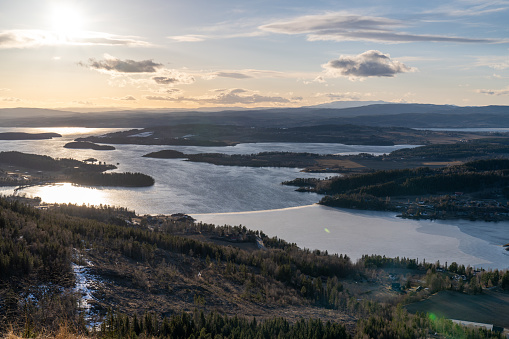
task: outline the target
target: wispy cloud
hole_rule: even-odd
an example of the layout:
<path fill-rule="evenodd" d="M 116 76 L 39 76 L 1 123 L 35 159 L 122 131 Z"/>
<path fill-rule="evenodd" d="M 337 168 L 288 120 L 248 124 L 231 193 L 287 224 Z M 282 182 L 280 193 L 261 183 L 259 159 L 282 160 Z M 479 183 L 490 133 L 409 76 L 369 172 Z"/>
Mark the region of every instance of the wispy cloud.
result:
<path fill-rule="evenodd" d="M 481 89 L 477 90 L 477 93 L 495 96 L 509 96 L 509 87 L 504 88 L 506 89 L 495 90 L 489 89 Z"/>
<path fill-rule="evenodd" d="M 205 41 L 208 37 L 204 35 L 193 35 L 191 34 L 189 35 L 173 36 L 167 37 L 171 40 L 173 40 L 177 42 L 198 42 Z"/>
<path fill-rule="evenodd" d="M 273 33 L 293 35 L 300 34 L 306 34 L 309 41 L 329 40 L 330 41 L 369 41 L 393 43 L 424 42 L 445 42 L 468 43 L 492 43 L 501 42 L 501 40 L 493 39 L 461 37 L 441 35 L 411 34 L 396 30 L 397 28 L 407 26 L 404 22 L 387 18 L 381 17 L 362 16 L 349 14 L 344 12 L 335 12 L 323 14 L 302 16 L 283 21 L 279 21 L 260 26 L 260 30 Z"/>
<path fill-rule="evenodd" d="M 331 92 L 329 93 L 318 93 L 314 96 L 317 97 L 325 97 L 329 99 L 334 101 L 339 100 L 351 101 L 358 100 L 363 96 L 366 96 L 366 94 L 362 94 L 358 92 Z"/>
<path fill-rule="evenodd" d="M 254 69 L 243 69 L 241 70 L 222 70 L 206 72 L 202 72 L 197 74 L 204 79 L 209 80 L 218 78 L 222 78 L 239 79 L 237 80 L 255 78 L 253 79 L 271 78 L 290 79 L 305 78 L 309 78 L 317 75 L 304 72 L 284 72 L 272 70 Z"/>
<path fill-rule="evenodd" d="M 412 72 L 417 70 L 398 61 L 391 59 L 389 54 L 383 54 L 382 52 L 375 50 L 370 50 L 361 54 L 353 56 L 348 56 L 342 55 L 337 59 L 332 60 L 322 66 L 325 70 L 326 76 L 335 77 L 347 77 L 351 80 L 355 80 L 368 77 L 393 77 L 399 73 Z"/>
<path fill-rule="evenodd" d="M 245 105 L 254 105 L 262 103 L 267 104 L 276 104 L 274 105 L 290 103 L 301 100 L 301 98 L 292 98 L 290 99 L 279 96 L 273 96 L 261 95 L 257 93 L 243 89 L 237 88 L 239 89 L 232 89 L 222 90 L 224 89 L 213 91 L 218 94 L 197 97 L 171 96 L 144 96 L 148 100 L 153 100 L 177 102 L 191 102 L 203 104 L 226 105 L 242 104 Z"/>
<path fill-rule="evenodd" d="M 173 84 L 178 82 L 178 79 L 176 78 L 159 76 L 157 77 L 153 77 L 152 79 L 158 84 L 166 85 Z"/>
<path fill-rule="evenodd" d="M 110 75 L 109 85 L 115 87 L 125 87 L 129 86 L 155 93 L 170 93 L 167 87 L 172 87 L 176 85 L 191 84 L 195 82 L 195 77 L 187 73 L 172 69 L 165 68 L 163 64 L 156 62 L 152 59 L 138 60 L 127 59 L 123 60 L 106 54 L 102 60 L 91 58 L 85 62 L 78 62 L 79 65 L 101 73 Z"/>
<path fill-rule="evenodd" d="M 81 66 L 100 71 L 108 72 L 129 73 L 155 73 L 160 68 L 164 66 L 162 64 L 156 63 L 151 60 L 147 60 L 137 61 L 126 59 L 128 60 L 121 60 L 117 58 L 106 55 L 104 60 L 97 60 L 91 57 L 86 63 L 82 62 L 77 63 Z"/>
<path fill-rule="evenodd" d="M 115 98 L 115 100 L 128 101 L 134 101 L 138 100 L 133 96 L 129 95 L 126 96 L 121 98 Z"/>
<path fill-rule="evenodd" d="M 177 36 L 168 36 L 167 38 L 176 42 L 202 42 L 208 40 L 227 39 L 242 38 L 255 37 L 262 36 L 267 34 L 267 32 L 260 31 L 253 27 L 250 32 L 234 33 L 227 33 L 229 32 L 212 34 L 201 35 L 193 34 Z"/>
<path fill-rule="evenodd" d="M 0 97 L 0 101 L 7 102 L 21 102 L 22 100 L 18 98 L 12 97 Z"/>
<path fill-rule="evenodd" d="M 475 66 L 482 66 L 489 67 L 494 69 L 501 70 L 509 68 L 509 56 L 485 56 L 483 57 L 478 57 Z"/>
<path fill-rule="evenodd" d="M 185 84 L 189 84 L 194 83 L 195 79 L 194 77 L 188 74 L 180 72 L 173 70 L 164 70 L 161 76 L 152 77 L 152 80 L 156 83 L 160 85 L 168 85 Z"/>
<path fill-rule="evenodd" d="M 150 43 L 140 40 L 135 37 L 120 36 L 101 32 L 77 32 L 70 35 L 62 35 L 57 32 L 41 30 L 9 30 L 0 32 L 0 48 L 4 49 L 23 48 L 33 48 L 45 46 L 68 45 L 74 45 L 78 46 L 87 45 L 124 46 L 150 46 Z"/>
<path fill-rule="evenodd" d="M 214 75 L 217 77 L 220 77 L 238 79 L 243 79 L 252 78 L 252 76 L 241 72 L 218 72 Z"/>
<path fill-rule="evenodd" d="M 424 11 L 424 13 L 441 14 L 441 15 L 458 17 L 461 16 L 479 16 L 488 14 L 501 12 L 509 10 L 509 3 L 505 0 L 461 0 L 457 1 L 452 1 L 436 8 L 428 11 Z"/>

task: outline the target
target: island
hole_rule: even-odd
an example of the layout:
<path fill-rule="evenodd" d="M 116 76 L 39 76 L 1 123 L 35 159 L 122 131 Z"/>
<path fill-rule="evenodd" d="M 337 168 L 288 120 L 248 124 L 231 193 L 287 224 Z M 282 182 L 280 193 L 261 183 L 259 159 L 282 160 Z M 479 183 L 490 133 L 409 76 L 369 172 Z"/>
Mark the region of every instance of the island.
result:
<path fill-rule="evenodd" d="M 74 142 L 70 142 L 64 145 L 64 148 L 77 149 L 83 149 L 102 150 L 115 150 L 115 147 L 108 145 L 101 145 L 90 142 L 82 141 L 76 141 Z"/>
<path fill-rule="evenodd" d="M 14 132 L 2 132 L 4 133 L 0 133 L 0 140 L 36 140 L 51 139 L 57 137 L 61 137 L 63 136 L 57 133 L 36 133 Z"/>
<path fill-rule="evenodd" d="M 202 162 L 227 166 L 270 167 L 278 167 L 301 168 L 302 172 L 325 173 L 340 173 L 344 174 L 361 173 L 367 173 L 379 170 L 386 170 L 416 168 L 420 167 L 439 168 L 446 166 L 457 165 L 476 159 L 509 155 L 509 138 L 495 138 L 487 137 L 468 141 L 462 141 L 455 143 L 429 145 L 412 148 L 406 148 L 394 151 L 390 153 L 376 156 L 368 153 L 363 153 L 351 155 L 321 154 L 298 152 L 262 152 L 254 154 L 237 154 L 209 153 L 187 154 L 174 150 L 164 150 L 153 152 L 143 155 L 143 157 L 175 159 L 181 158 L 193 162 Z"/>
<path fill-rule="evenodd" d="M 173 159 L 177 159 L 182 158 L 192 162 L 203 162 L 217 165 L 232 166 L 265 167 L 279 167 L 304 168 L 304 171 L 312 172 L 316 171 L 339 172 L 343 171 L 345 167 L 345 157 L 334 155 L 322 155 L 310 153 L 280 152 L 263 152 L 248 155 L 238 154 L 209 153 L 187 154 L 173 150 L 163 150 L 161 151 L 153 152 L 143 155 L 143 157 Z"/>
<path fill-rule="evenodd" d="M 324 205 L 347 208 L 390 211 L 396 211 L 400 217 L 418 219 L 459 219 L 492 221 L 509 220 L 509 148 L 509 138 L 482 138 L 450 144 L 437 144 L 397 150 L 390 153 L 377 156 L 365 153 L 354 155 L 324 155 L 309 153 L 279 152 L 263 152 L 249 155 L 212 153 L 188 154 L 173 150 L 165 150 L 146 154 L 144 157 L 182 159 L 195 162 L 204 162 L 218 165 L 260 167 L 285 167 L 302 168 L 304 172 L 342 173 L 342 176 L 335 176 L 324 179 L 302 178 L 283 182 L 284 185 L 297 186 L 299 192 L 313 192 L 326 195 L 319 202 Z"/>
<path fill-rule="evenodd" d="M 69 182 L 77 184 L 93 186 L 105 186 L 138 187 L 151 186 L 155 183 L 153 178 L 142 173 L 132 173 L 130 172 L 118 173 L 113 172 L 103 173 L 110 170 L 116 169 L 116 166 L 102 162 L 96 163 L 90 159 L 83 161 L 67 158 L 55 159 L 49 156 L 32 154 L 11 151 L 9 152 L 0 152 L 0 186 L 18 186 L 17 190 L 28 186 L 39 185 L 43 185 L 61 182 Z"/>

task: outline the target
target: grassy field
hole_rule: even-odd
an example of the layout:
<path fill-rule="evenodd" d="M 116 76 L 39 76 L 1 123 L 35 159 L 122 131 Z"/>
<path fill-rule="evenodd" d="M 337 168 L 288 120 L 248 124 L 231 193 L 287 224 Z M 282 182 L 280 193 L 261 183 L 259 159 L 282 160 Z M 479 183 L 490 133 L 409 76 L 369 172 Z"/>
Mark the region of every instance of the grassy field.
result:
<path fill-rule="evenodd" d="M 421 312 L 433 313 L 438 317 L 483 323 L 492 324 L 506 328 L 509 328 L 509 293 L 505 293 L 496 291 L 488 291 L 484 290 L 482 294 L 476 295 L 469 295 L 452 291 L 443 291 L 438 293 L 423 301 L 411 304 L 406 306 L 407 310 L 412 313 Z"/>

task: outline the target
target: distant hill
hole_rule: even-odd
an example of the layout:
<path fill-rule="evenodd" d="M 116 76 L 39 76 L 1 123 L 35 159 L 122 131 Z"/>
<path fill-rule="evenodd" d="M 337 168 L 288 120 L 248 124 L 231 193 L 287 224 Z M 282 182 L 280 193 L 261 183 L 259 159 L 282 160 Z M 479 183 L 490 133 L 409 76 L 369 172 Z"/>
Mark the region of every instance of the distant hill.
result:
<path fill-rule="evenodd" d="M 77 113 L 73 112 L 32 108 L 0 109 L 0 124 L 4 127 L 14 126 L 35 127 L 52 126 L 109 127 L 137 128 L 183 124 L 207 124 L 270 127 L 281 127 L 285 128 L 333 124 L 350 124 L 371 126 L 425 128 L 509 127 L 509 106 L 497 106 L 463 107 L 448 105 L 383 103 L 341 108 L 330 108 L 326 106 L 359 105 L 370 102 L 337 102 L 313 107 L 238 110 L 206 111 L 176 111 L 172 110 L 160 111 L 148 110 Z"/>
<path fill-rule="evenodd" d="M 316 108 L 339 109 L 365 106 L 379 104 L 389 104 L 391 103 L 387 102 L 379 100 L 380 101 L 335 101 L 328 103 L 321 104 L 310 106 L 305 106 L 302 108 Z"/>

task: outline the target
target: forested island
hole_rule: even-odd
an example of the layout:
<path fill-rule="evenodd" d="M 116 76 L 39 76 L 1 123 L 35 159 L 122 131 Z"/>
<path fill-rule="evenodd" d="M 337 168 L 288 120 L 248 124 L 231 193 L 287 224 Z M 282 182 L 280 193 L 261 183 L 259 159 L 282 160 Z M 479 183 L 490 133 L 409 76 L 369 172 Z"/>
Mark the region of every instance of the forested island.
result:
<path fill-rule="evenodd" d="M 116 169 L 116 166 L 101 162 L 95 163 L 96 159 L 84 161 L 66 158 L 56 159 L 48 156 L 11 151 L 9 152 L 0 152 L 0 186 L 18 186 L 18 188 L 34 185 L 41 185 L 59 182 L 69 182 L 83 185 L 98 186 L 118 186 L 129 187 L 150 186 L 154 184 L 154 179 L 147 175 L 140 173 L 104 173 L 105 171 Z"/>
<path fill-rule="evenodd" d="M 57 133 L 36 133 L 14 132 L 2 132 L 4 133 L 0 133 L 0 140 L 36 140 L 51 139 L 57 137 L 61 137 L 63 136 Z"/>
<path fill-rule="evenodd" d="M 302 168 L 308 172 L 344 172 L 348 162 L 347 157 L 335 155 L 322 155 L 310 153 L 280 152 L 263 152 L 255 154 L 246 155 L 240 154 L 209 153 L 187 154 L 173 150 L 163 150 L 161 151 L 153 152 L 143 155 L 143 157 L 174 159 L 183 158 L 192 162 L 203 162 L 217 165 L 234 166 L 263 167 L 281 167 Z"/>
<path fill-rule="evenodd" d="M 135 173 L 128 172 L 118 173 L 82 173 L 76 173 L 71 175 L 70 178 L 73 183 L 81 185 L 94 186 L 106 186 L 129 187 L 139 187 L 152 186 L 155 182 L 152 177 L 142 173 L 137 172 Z"/>
<path fill-rule="evenodd" d="M 390 153 L 377 156 L 367 153 L 348 155 L 323 154 L 288 152 L 262 152 L 255 154 L 237 154 L 209 153 L 187 154 L 174 150 L 164 150 L 153 152 L 143 155 L 143 157 L 175 159 L 186 159 L 193 162 L 203 162 L 218 165 L 260 167 L 281 167 L 302 168 L 302 172 L 333 173 L 366 173 L 378 170 L 404 169 L 421 167 L 436 168 L 462 163 L 474 159 L 485 158 L 509 155 L 509 138 L 495 138 L 491 137 L 459 142 L 452 144 L 437 144 L 397 150 Z"/>
<path fill-rule="evenodd" d="M 49 205 L 42 209 L 31 207 L 14 198 L 0 197 L 0 334 L 13 338 L 57 334 L 66 338 L 88 337 L 111 338 L 195 338 L 199 337 L 228 338 L 239 337 L 324 338 L 469 337 L 502 338 L 501 330 L 509 325 L 502 309 L 509 306 L 505 291 L 509 290 L 509 271 L 477 270 L 454 263 L 433 263 L 406 258 L 388 258 L 375 255 L 365 256 L 354 264 L 347 256 L 300 248 L 283 240 L 240 226 L 217 226 L 195 222 L 179 214 L 168 216 L 139 216 L 127 209 L 104 206 Z M 465 317 L 474 321 L 488 317 L 495 326 L 493 331 L 482 328 L 466 328 L 444 318 L 428 317 L 415 302 L 434 297 L 436 292 L 450 294 L 467 304 L 475 299 L 482 307 L 448 313 L 447 317 Z M 220 244 L 218 238 L 232 239 L 227 246 Z M 74 289 L 78 286 L 87 286 L 87 293 Z M 411 314 L 405 309 L 414 306 Z"/>
<path fill-rule="evenodd" d="M 115 150 L 115 147 L 114 147 L 110 145 L 101 145 L 90 142 L 79 141 L 77 142 L 70 142 L 64 145 L 64 148 L 77 149 L 83 149 L 102 150 Z"/>

